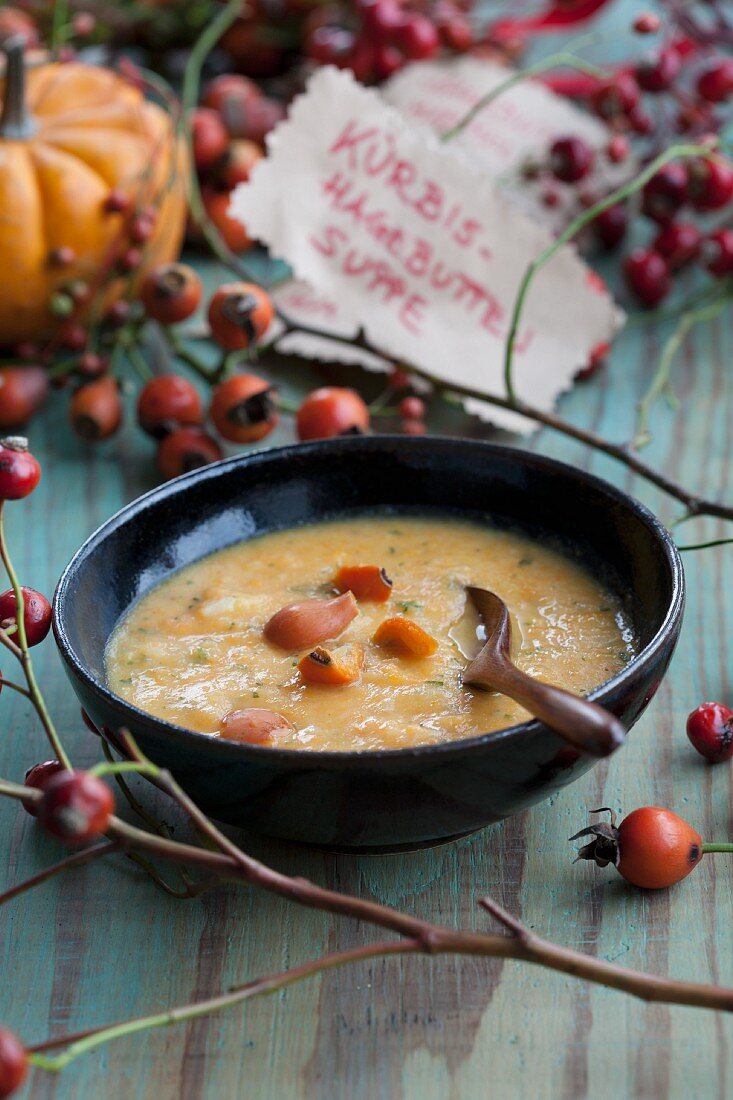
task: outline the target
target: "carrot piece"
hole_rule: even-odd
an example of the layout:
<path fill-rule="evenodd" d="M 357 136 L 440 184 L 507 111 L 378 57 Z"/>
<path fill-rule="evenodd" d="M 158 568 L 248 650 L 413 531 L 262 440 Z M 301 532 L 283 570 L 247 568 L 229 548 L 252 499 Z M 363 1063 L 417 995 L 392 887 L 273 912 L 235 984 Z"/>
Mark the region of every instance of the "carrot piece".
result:
<path fill-rule="evenodd" d="M 272 744 L 272 734 L 281 729 L 294 730 L 292 724 L 281 714 L 261 708 L 247 708 L 228 712 L 221 721 L 220 734 L 222 738 L 248 744 Z"/>
<path fill-rule="evenodd" d="M 288 605 L 277 612 L 268 620 L 263 629 L 264 636 L 269 642 L 289 651 L 302 650 L 339 636 L 359 613 L 353 593 L 347 592 L 342 595 L 326 599 L 311 599 Z"/>
<path fill-rule="evenodd" d="M 302 658 L 298 665 L 301 675 L 306 682 L 332 686 L 349 684 L 358 679 L 364 664 L 365 652 L 363 645 L 352 643 L 329 650 L 319 646 Z"/>
<path fill-rule="evenodd" d="M 392 582 L 383 568 L 373 565 L 354 565 L 340 567 L 334 579 L 334 585 L 339 592 L 351 591 L 357 600 L 361 601 L 384 602 L 388 600 L 392 589 Z"/>
<path fill-rule="evenodd" d="M 407 656 L 420 657 L 427 657 L 433 655 L 438 647 L 438 641 L 415 622 L 403 616 L 394 616 L 382 622 L 377 629 L 372 639 L 375 644 L 394 649 Z"/>

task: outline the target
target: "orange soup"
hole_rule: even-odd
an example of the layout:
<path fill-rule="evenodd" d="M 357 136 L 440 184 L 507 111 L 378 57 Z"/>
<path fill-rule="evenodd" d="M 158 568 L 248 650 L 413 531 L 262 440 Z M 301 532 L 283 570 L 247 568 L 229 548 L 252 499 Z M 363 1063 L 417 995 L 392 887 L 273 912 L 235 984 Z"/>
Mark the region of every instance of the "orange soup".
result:
<path fill-rule="evenodd" d="M 514 660 L 527 673 L 579 693 L 586 693 L 617 673 L 633 654 L 633 637 L 617 598 L 575 561 L 522 536 L 444 517 L 373 516 L 336 521 L 274 533 L 228 547 L 177 572 L 138 601 L 115 629 L 107 648 L 106 667 L 109 688 L 134 705 L 169 722 L 206 734 L 291 749 L 351 751 L 394 749 L 472 737 L 526 720 L 527 712 L 506 697 L 463 687 L 460 673 L 479 647 L 476 616 L 466 602 L 466 584 L 492 589 L 506 602 L 512 614 Z M 320 630 L 335 634 L 312 642 Z"/>

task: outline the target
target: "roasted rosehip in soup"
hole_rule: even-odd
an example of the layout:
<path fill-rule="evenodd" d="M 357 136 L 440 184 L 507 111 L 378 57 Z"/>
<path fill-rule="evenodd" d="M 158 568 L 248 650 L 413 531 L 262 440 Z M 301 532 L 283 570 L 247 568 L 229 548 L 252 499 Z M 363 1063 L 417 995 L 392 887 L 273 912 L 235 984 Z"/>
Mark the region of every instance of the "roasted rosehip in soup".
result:
<path fill-rule="evenodd" d="M 465 585 L 471 583 L 495 589 L 510 606 L 516 624 L 517 662 L 530 673 L 583 693 L 616 673 L 631 654 L 631 639 L 618 600 L 574 561 L 519 536 L 442 516 L 421 518 L 396 516 L 359 517 L 269 534 L 228 548 L 185 568 L 142 598 L 117 628 L 108 647 L 106 664 L 110 688 L 136 705 L 171 722 L 263 752 L 267 747 L 340 751 L 399 748 L 470 737 L 525 720 L 526 712 L 502 695 L 465 689 L 460 673 L 480 645 L 478 617 L 466 604 Z"/>

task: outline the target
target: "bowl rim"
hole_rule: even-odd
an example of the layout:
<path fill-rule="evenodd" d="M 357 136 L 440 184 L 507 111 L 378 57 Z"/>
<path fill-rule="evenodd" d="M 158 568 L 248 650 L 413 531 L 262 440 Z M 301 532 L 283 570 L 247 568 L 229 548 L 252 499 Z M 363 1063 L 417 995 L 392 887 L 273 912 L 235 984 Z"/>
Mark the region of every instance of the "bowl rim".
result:
<path fill-rule="evenodd" d="M 433 436 L 412 437 L 388 433 L 369 436 L 344 436 L 240 453 L 189 472 L 154 487 L 122 507 L 85 539 L 61 574 L 53 596 L 53 630 L 56 644 L 65 663 L 93 694 L 130 717 L 131 723 L 151 724 L 163 734 L 192 748 L 214 750 L 223 758 L 296 768 L 307 765 L 322 770 L 352 765 L 361 769 L 370 765 L 417 758 L 468 755 L 480 748 L 539 732 L 544 725 L 536 719 L 463 739 L 400 748 L 367 750 L 337 750 L 287 749 L 268 746 L 252 746 L 187 729 L 140 709 L 97 681 L 75 652 L 65 627 L 64 610 L 71 579 L 91 552 L 112 533 L 146 509 L 151 504 L 184 493 L 189 486 L 215 479 L 232 468 L 257 466 L 288 457 L 309 456 L 335 451 L 363 453 L 387 448 L 431 452 L 462 447 L 483 455 L 523 462 L 528 467 L 573 477 L 634 513 L 655 537 L 671 577 L 672 595 L 666 614 L 650 642 L 613 677 L 594 688 L 586 697 L 598 703 L 646 669 L 681 620 L 685 600 L 685 580 L 681 556 L 671 534 L 652 511 L 634 497 L 604 479 L 563 461 L 520 448 L 465 437 Z"/>

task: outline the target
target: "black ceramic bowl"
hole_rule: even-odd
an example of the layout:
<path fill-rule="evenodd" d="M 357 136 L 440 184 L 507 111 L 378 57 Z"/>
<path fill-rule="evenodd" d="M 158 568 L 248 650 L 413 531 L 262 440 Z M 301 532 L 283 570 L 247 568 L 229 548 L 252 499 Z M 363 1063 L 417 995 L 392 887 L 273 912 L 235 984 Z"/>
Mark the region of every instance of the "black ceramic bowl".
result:
<path fill-rule="evenodd" d="M 537 721 L 453 743 L 367 753 L 290 751 L 221 741 L 174 726 L 134 708 L 105 687 L 104 646 L 121 615 L 142 595 L 173 571 L 217 549 L 269 531 L 366 512 L 441 512 L 511 528 L 557 545 L 598 571 L 623 599 L 637 635 L 637 657 L 591 695 L 631 727 L 651 699 L 667 667 L 679 633 L 683 608 L 683 573 L 678 553 L 668 533 L 648 510 L 618 489 L 581 471 L 537 455 L 468 440 L 375 436 L 341 438 L 241 456 L 209 466 L 155 489 L 126 507 L 88 539 L 64 572 L 55 594 L 54 625 L 56 639 L 80 703 L 99 726 L 130 728 L 154 762 L 167 766 L 210 816 L 274 836 L 334 848 L 373 851 L 417 847 L 465 835 L 542 800 L 589 769 L 596 760 L 571 750 L 549 729 Z"/>

